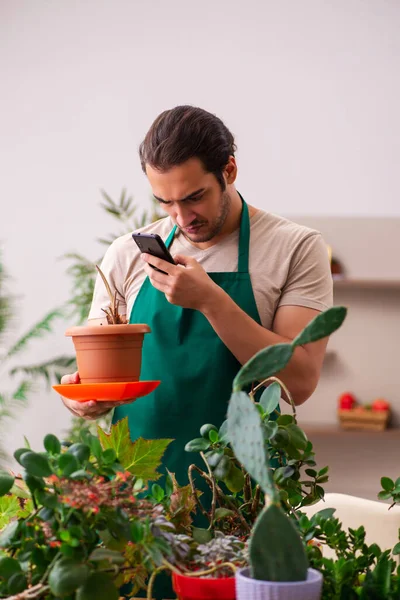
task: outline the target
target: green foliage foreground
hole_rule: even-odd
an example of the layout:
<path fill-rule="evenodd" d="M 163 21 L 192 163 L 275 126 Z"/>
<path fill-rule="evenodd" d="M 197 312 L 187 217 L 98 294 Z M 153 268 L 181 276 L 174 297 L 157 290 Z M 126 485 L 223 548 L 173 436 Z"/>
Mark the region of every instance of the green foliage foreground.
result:
<path fill-rule="evenodd" d="M 80 442 L 65 448 L 53 434 L 46 435 L 41 453 L 25 447 L 14 452 L 23 474 L 0 473 L 0 598 L 36 598 L 78 600 L 118 599 L 120 586 L 126 582 L 133 583 L 132 596 L 162 569 L 199 576 L 227 576 L 236 568 L 249 564 L 253 578 L 287 581 L 304 580 L 308 565 L 319 569 L 324 575 L 323 600 L 351 600 L 356 598 L 389 600 L 400 597 L 400 574 L 389 550 L 366 544 L 364 527 L 345 532 L 331 509 L 324 509 L 309 519 L 300 509 L 324 497 L 323 484 L 328 480 L 328 468 L 317 469 L 312 444 L 296 422 L 294 406 L 292 415 L 277 415 L 282 386 L 290 402 L 290 393 L 275 376 L 286 365 L 296 346 L 315 341 L 332 333 L 344 321 L 346 311 L 343 307 L 336 307 L 317 317 L 293 343 L 264 349 L 242 368 L 235 380 L 226 420 L 219 428 L 211 424 L 201 425 L 199 437 L 187 444 L 186 451 L 199 452 L 204 462 L 204 470 L 193 464 L 188 472 L 189 484 L 181 487 L 171 472 L 163 481 L 158 470 L 164 451 L 173 440 L 130 440 L 127 419 L 114 425 L 109 433 L 99 429 L 97 436 L 83 430 Z M 399 483 L 383 477 L 381 497 L 397 502 L 400 497 Z M 205 508 L 196 484 L 198 478 L 205 480 L 212 492 L 211 510 Z M 193 527 L 192 517 L 196 511 L 208 518 L 208 527 L 201 529 Z M 324 558 L 316 541 L 335 550 L 336 560 Z M 259 402 L 255 402 L 255 393 L 260 385 L 266 386 Z M 249 395 L 242 389 L 255 382 Z M 399 543 L 391 554 L 400 552 Z"/>

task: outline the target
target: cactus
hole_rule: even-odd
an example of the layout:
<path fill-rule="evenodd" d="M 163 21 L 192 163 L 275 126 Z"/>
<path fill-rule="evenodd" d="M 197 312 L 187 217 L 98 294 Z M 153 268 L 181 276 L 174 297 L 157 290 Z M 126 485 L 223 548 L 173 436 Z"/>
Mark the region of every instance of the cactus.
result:
<path fill-rule="evenodd" d="M 281 582 L 300 581 L 307 579 L 308 559 L 300 535 L 292 521 L 279 506 L 272 504 L 268 508 L 264 508 L 254 525 L 249 545 L 249 552 L 252 578 L 260 580 Z"/>
<path fill-rule="evenodd" d="M 306 579 L 308 563 L 305 551 L 298 532 L 293 524 L 280 507 L 280 496 L 274 484 L 272 472 L 269 465 L 269 457 L 265 439 L 264 427 L 258 410 L 247 394 L 243 392 L 233 392 L 228 406 L 228 436 L 233 450 L 237 458 L 260 486 L 269 502 L 269 506 L 263 509 L 254 526 L 250 540 L 249 550 L 250 556 L 251 574 L 253 578 L 271 581 L 298 581 Z"/>
<path fill-rule="evenodd" d="M 264 427 L 261 420 L 259 412 L 254 404 L 246 393 L 242 392 L 233 392 L 228 407 L 228 437 L 236 457 L 243 465 L 246 470 L 260 486 L 266 495 L 270 498 L 273 503 L 279 505 L 280 501 L 278 492 L 274 484 L 272 472 L 269 467 L 267 444 L 266 446 Z"/>
<path fill-rule="evenodd" d="M 308 561 L 305 549 L 299 533 L 293 522 L 282 510 L 279 493 L 275 486 L 269 460 L 269 455 L 265 439 L 265 431 L 263 422 L 256 405 L 248 395 L 240 389 L 255 381 L 265 380 L 281 370 L 286 366 L 297 346 L 316 341 L 327 336 L 340 327 L 345 318 L 347 310 L 343 307 L 334 307 L 317 316 L 295 339 L 291 344 L 280 344 L 266 348 L 255 355 L 239 372 L 234 381 L 233 390 L 228 407 L 227 428 L 229 441 L 237 458 L 260 486 L 265 495 L 266 505 L 256 521 L 250 537 L 249 548 L 251 576 L 257 580 L 284 582 L 302 581 L 307 578 Z"/>
<path fill-rule="evenodd" d="M 321 313 L 308 324 L 305 328 L 295 339 L 291 344 L 277 344 L 266 348 L 260 351 L 253 357 L 241 368 L 234 381 L 233 386 L 234 391 L 239 391 L 249 384 L 255 381 L 262 381 L 281 371 L 288 363 L 296 347 L 307 343 L 314 342 L 328 336 L 341 326 L 346 316 L 347 311 L 346 307 L 338 306 Z"/>

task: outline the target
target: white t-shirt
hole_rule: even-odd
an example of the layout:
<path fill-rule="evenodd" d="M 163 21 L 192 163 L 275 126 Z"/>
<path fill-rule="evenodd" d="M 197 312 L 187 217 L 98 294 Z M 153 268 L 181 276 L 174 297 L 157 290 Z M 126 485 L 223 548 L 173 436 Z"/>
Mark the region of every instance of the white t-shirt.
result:
<path fill-rule="evenodd" d="M 249 270 L 255 299 L 262 325 L 267 329 L 271 329 L 275 313 L 278 307 L 286 305 L 302 306 L 322 311 L 332 306 L 332 281 L 327 248 L 319 232 L 305 227 L 273 214 L 259 210 L 250 218 Z M 145 279 L 144 264 L 140 257 L 139 249 L 129 233 L 115 240 L 108 249 L 101 264 L 101 268 L 113 291 L 117 290 L 120 314 L 129 316 L 138 293 Z M 207 272 L 235 272 L 238 268 L 238 252 L 239 228 L 217 244 L 207 249 L 200 249 L 192 245 L 178 229 L 170 249 L 171 254 L 181 254 L 194 257 Z M 97 276 L 89 319 L 104 319 L 105 315 L 102 309 L 108 307 L 109 299 L 102 280 Z M 174 225 L 169 216 L 138 230 L 139 232 L 158 233 L 165 242 Z"/>

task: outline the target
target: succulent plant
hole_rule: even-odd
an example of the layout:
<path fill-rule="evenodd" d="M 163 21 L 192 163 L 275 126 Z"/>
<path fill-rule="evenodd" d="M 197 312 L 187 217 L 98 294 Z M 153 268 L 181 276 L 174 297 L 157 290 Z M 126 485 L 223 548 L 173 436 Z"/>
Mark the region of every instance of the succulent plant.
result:
<path fill-rule="evenodd" d="M 249 395 L 241 389 L 254 381 L 264 381 L 283 369 L 289 361 L 296 347 L 324 338 L 340 327 L 346 315 L 346 307 L 334 307 L 317 316 L 295 339 L 291 344 L 280 344 L 268 347 L 257 354 L 242 367 L 235 379 L 233 392 L 229 403 L 227 425 L 228 438 L 236 457 L 265 493 L 265 506 L 254 524 L 249 543 L 249 552 L 251 576 L 256 579 L 268 581 L 300 581 L 306 579 L 308 564 L 307 555 L 298 530 L 293 522 L 282 510 L 280 495 L 274 481 L 269 458 L 264 425 L 257 405 Z"/>

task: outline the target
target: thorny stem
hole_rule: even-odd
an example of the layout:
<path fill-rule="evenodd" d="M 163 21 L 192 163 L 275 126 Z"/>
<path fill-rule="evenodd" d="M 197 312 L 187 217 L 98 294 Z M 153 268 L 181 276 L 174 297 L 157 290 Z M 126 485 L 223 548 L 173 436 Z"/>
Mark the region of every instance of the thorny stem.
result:
<path fill-rule="evenodd" d="M 288 399 L 291 406 L 295 423 L 297 423 L 297 418 L 296 407 L 291 394 L 285 384 L 278 378 L 274 376 L 271 376 L 264 380 L 260 383 L 252 390 L 252 394 L 254 394 L 262 387 L 267 383 L 272 381 L 278 383 L 284 391 Z"/>
<path fill-rule="evenodd" d="M 245 503 L 247 503 L 251 501 L 252 494 L 251 493 L 251 480 L 249 474 L 248 475 L 242 465 L 242 471 L 245 477 L 245 481 L 243 489 L 243 494 Z"/>
<path fill-rule="evenodd" d="M 251 512 L 253 516 L 255 515 L 259 505 L 261 493 L 261 490 L 260 485 L 257 485 L 255 490 L 255 494 L 253 500 L 251 510 Z"/>
<path fill-rule="evenodd" d="M 214 521 L 215 515 L 216 503 L 217 497 L 216 490 L 216 486 L 215 479 L 212 473 L 209 465 L 207 461 L 203 452 L 201 450 L 200 454 L 202 458 L 206 465 L 209 475 L 210 481 L 211 479 L 212 495 L 212 503 L 211 510 L 210 521 L 208 529 L 210 530 L 212 527 Z"/>
<path fill-rule="evenodd" d="M 49 590 L 49 586 L 45 586 L 40 583 L 23 591 L 4 600 L 31 600 L 40 596 Z"/>
<path fill-rule="evenodd" d="M 192 471 L 195 470 L 208 482 L 209 478 L 197 465 L 191 464 L 188 470 L 188 475 L 192 493 L 196 504 L 201 511 L 204 516 L 208 519 L 208 515 L 201 502 L 197 495 L 195 486 L 194 481 L 192 475 Z"/>
<path fill-rule="evenodd" d="M 240 512 L 231 500 L 225 496 L 221 488 L 218 485 L 216 486 L 217 492 L 220 498 L 223 498 L 224 502 L 230 507 L 239 519 L 244 527 L 250 533 L 251 529 L 249 525 Z"/>

